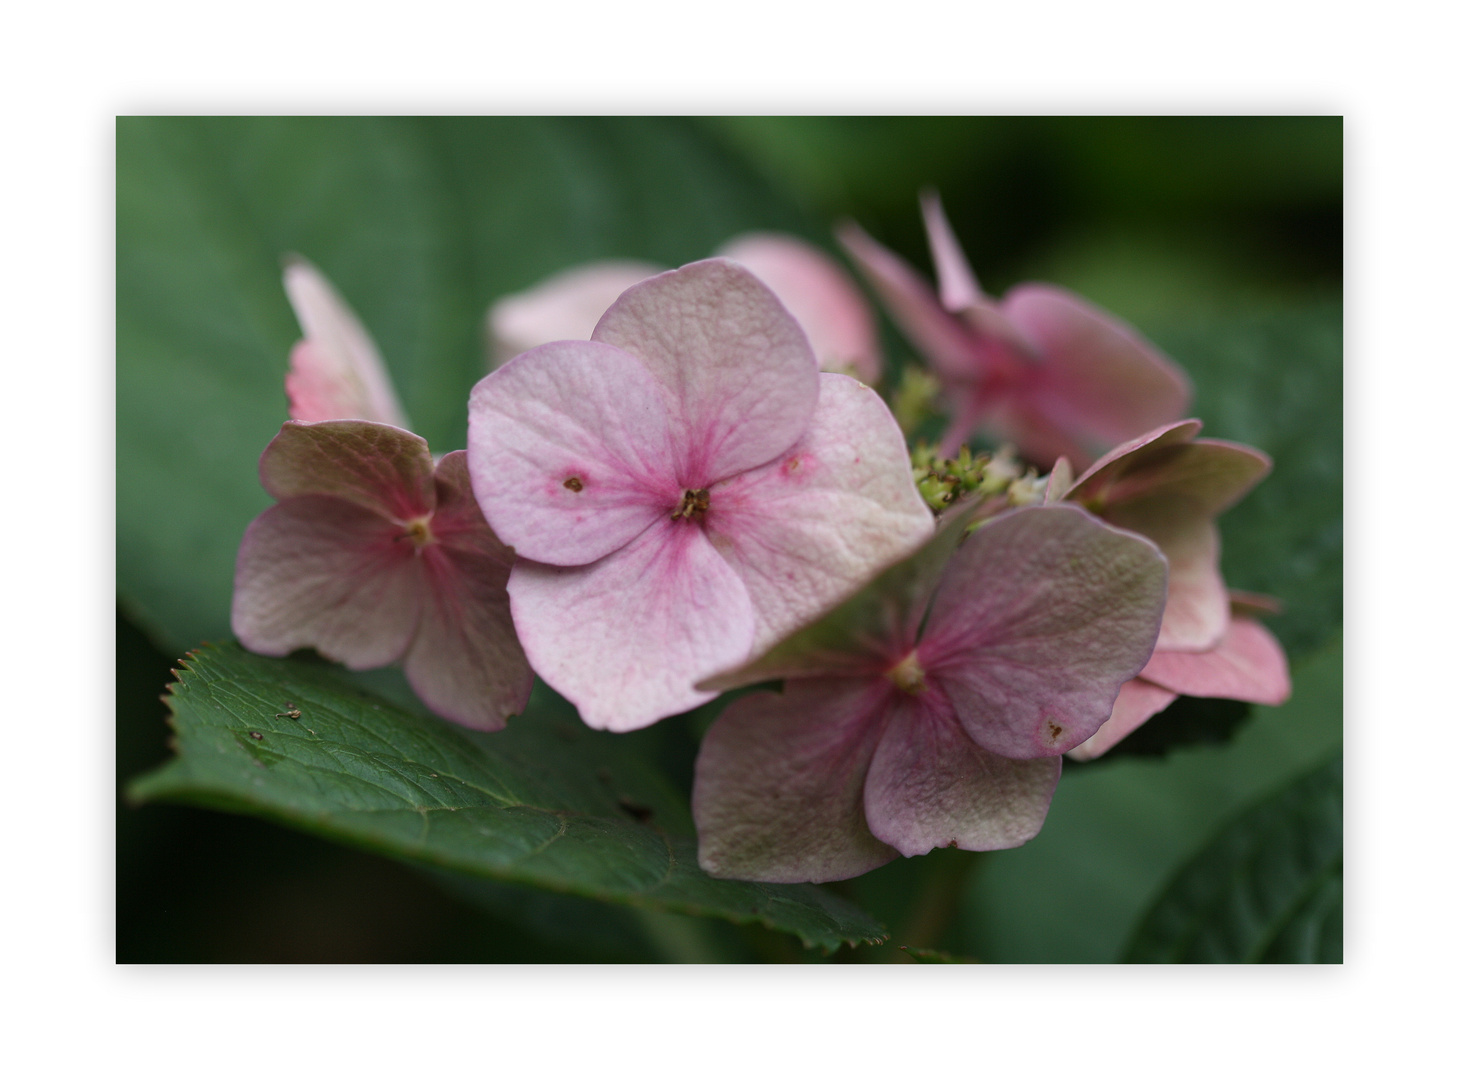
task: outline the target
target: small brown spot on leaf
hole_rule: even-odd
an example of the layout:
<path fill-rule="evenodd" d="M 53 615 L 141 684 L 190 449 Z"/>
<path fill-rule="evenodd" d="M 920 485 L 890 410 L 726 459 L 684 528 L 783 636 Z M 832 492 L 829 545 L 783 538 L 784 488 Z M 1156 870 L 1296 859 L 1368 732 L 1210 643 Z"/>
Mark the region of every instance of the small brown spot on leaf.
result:
<path fill-rule="evenodd" d="M 264 737 L 262 733 L 255 731 L 248 732 L 251 737 L 257 740 L 262 740 Z"/>
<path fill-rule="evenodd" d="M 573 492 L 581 492 L 584 487 L 582 480 L 576 476 L 569 476 L 563 483 L 564 487 Z"/>

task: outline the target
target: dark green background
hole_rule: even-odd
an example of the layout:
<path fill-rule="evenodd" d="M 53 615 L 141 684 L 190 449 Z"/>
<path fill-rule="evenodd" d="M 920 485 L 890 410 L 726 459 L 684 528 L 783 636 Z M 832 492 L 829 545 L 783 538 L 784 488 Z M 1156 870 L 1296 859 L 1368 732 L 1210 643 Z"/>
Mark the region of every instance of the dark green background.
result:
<path fill-rule="evenodd" d="M 281 380 L 296 328 L 279 284 L 279 257 L 293 251 L 313 259 L 340 287 L 378 340 L 417 428 L 439 453 L 464 444 L 466 392 L 482 372 L 481 317 L 491 300 L 583 259 L 625 255 L 673 265 L 701 257 L 746 228 L 790 229 L 829 248 L 833 222 L 847 214 L 919 266 L 928 264 L 916 202 L 919 187 L 936 185 L 985 287 L 995 293 L 1030 277 L 1070 285 L 1135 323 L 1191 371 L 1208 434 L 1256 443 L 1276 458 L 1274 475 L 1224 520 L 1225 566 L 1231 584 L 1280 595 L 1287 611 L 1271 623 L 1292 654 L 1298 691 L 1283 709 L 1256 709 L 1226 741 L 1068 768 L 1044 833 L 1022 850 L 984 855 L 950 852 L 900 862 L 841 888 L 893 926 L 892 944 L 841 951 L 834 959 L 906 958 L 899 944 L 1000 961 L 1115 960 L 1166 882 L 1241 810 L 1322 762 L 1341 742 L 1341 418 L 1342 128 L 1338 118 L 972 118 L 466 119 L 119 119 L 117 132 L 118 776 L 120 782 L 167 757 L 161 693 L 173 659 L 202 640 L 225 638 L 232 559 L 244 525 L 269 502 L 256 482 L 256 457 L 286 415 Z M 643 914 L 512 887 L 449 880 L 241 817 L 171 806 L 130 807 L 117 803 L 117 956 L 120 961 L 373 960 L 817 959 L 785 935 L 681 916 Z M 701 718 L 660 724 L 664 768 L 686 785 Z M 910 354 L 888 327 L 892 373 Z"/>

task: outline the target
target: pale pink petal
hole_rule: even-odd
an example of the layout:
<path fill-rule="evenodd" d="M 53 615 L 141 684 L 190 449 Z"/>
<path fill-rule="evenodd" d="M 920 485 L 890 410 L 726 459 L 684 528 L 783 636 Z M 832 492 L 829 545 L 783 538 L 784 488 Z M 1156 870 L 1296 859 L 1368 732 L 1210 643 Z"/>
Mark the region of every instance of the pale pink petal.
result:
<path fill-rule="evenodd" d="M 498 540 L 484 520 L 470 490 L 464 451 L 446 454 L 436 468 L 437 509 L 429 524 L 437 543 L 426 546 L 420 553 L 427 590 L 419 631 L 403 663 L 406 674 L 419 697 L 437 713 L 462 724 L 484 730 L 500 730 L 507 718 L 524 710 L 534 677 L 514 631 L 506 586 L 512 563 L 511 551 Z"/>
<path fill-rule="evenodd" d="M 241 543 L 236 568 L 232 617 L 233 631 L 246 648 L 265 655 L 282 656 L 297 648 L 311 646 L 325 656 L 358 670 L 378 667 L 399 660 L 416 633 L 424 584 L 414 545 L 398 525 L 351 502 L 331 497 L 303 496 L 272 506 L 250 524 Z"/>
<path fill-rule="evenodd" d="M 1113 525 L 1140 533 L 1155 542 L 1170 563 L 1169 591 L 1157 648 L 1202 651 L 1213 647 L 1228 630 L 1230 603 L 1219 568 L 1220 539 L 1216 526 L 1192 501 L 1169 497 L 1108 508 L 1102 516 Z"/>
<path fill-rule="evenodd" d="M 854 877 L 894 859 L 895 852 L 869 833 L 863 809 L 863 787 L 892 690 L 885 679 L 833 679 L 788 681 L 784 693 L 755 693 L 728 706 L 705 735 L 697 758 L 692 799 L 700 866 L 713 876 L 779 883 L 831 881 Z"/>
<path fill-rule="evenodd" d="M 906 856 L 921 855 L 940 847 L 987 850 L 1015 847 L 1034 837 L 1041 828 L 1061 772 L 1059 756 L 1017 761 L 988 751 L 973 743 L 940 690 L 931 685 L 919 695 L 894 694 L 889 709 L 891 716 L 868 771 L 865 788 L 865 814 L 871 833 Z"/>
<path fill-rule="evenodd" d="M 1166 562 L 1148 540 L 1106 526 L 1076 506 L 1061 505 L 1015 509 L 978 527 L 950 560 L 931 606 L 918 653 L 923 669 L 945 687 L 968 734 L 984 748 L 1006 757 L 1027 758 L 1060 753 L 1084 741 L 1108 718 L 1121 684 L 1139 672 L 1153 651 L 1165 597 Z"/>
<path fill-rule="evenodd" d="M 555 274 L 526 290 L 503 297 L 493 304 L 487 313 L 487 326 L 494 367 L 525 351 L 550 342 L 562 340 L 588 340 L 602 315 L 626 288 L 663 271 L 663 267 L 635 260 L 601 260 L 574 267 Z"/>
<path fill-rule="evenodd" d="M 848 222 L 837 229 L 837 237 L 849 257 L 880 296 L 908 340 L 921 351 L 944 377 L 970 378 L 982 375 L 984 369 L 968 327 L 942 307 L 937 297 L 921 276 L 899 257 L 876 242 L 855 224 Z"/>
<path fill-rule="evenodd" d="M 469 399 L 468 457 L 475 497 L 499 537 L 525 558 L 557 565 L 583 565 L 608 555 L 672 512 L 683 494 L 672 473 L 667 414 L 657 382 L 634 357 L 603 343 L 560 341 L 526 352 L 477 383 Z"/>
<path fill-rule="evenodd" d="M 1188 378 L 1168 358 L 1126 324 L 1070 292 L 1051 285 L 1024 284 L 1010 291 L 1001 302 L 1002 312 L 1040 348 L 1043 362 L 1028 390 L 1044 412 L 1066 429 L 1106 444 L 1118 443 L 1182 416 L 1192 395 Z"/>
<path fill-rule="evenodd" d="M 981 298 L 981 291 L 964 253 L 946 217 L 939 197 L 935 191 L 927 191 L 921 195 L 921 207 L 938 281 L 940 301 L 944 309 L 950 312 L 960 312 L 970 308 Z"/>
<path fill-rule="evenodd" d="M 739 262 L 769 286 L 803 328 L 821 369 L 844 372 L 872 385 L 881 377 L 881 355 L 873 312 L 847 273 L 820 250 L 792 235 L 775 233 L 752 233 L 735 238 L 718 251 L 720 255 Z"/>
<path fill-rule="evenodd" d="M 886 565 L 909 554 L 933 533 L 933 517 L 915 487 L 902 433 L 881 398 L 872 389 L 847 376 L 823 373 L 820 404 L 806 434 L 780 459 L 712 487 L 705 525 L 712 543 L 744 581 L 756 613 L 755 652 L 762 649 L 848 595 Z"/>
<path fill-rule="evenodd" d="M 1241 497 L 1270 470 L 1270 458 L 1251 448 L 1216 440 L 1192 440 L 1199 427 L 1199 421 L 1182 421 L 1147 433 L 1101 458 L 1065 496 L 1095 511 L 1113 524 L 1145 534 L 1159 545 L 1171 563 L 1170 595 L 1158 648 L 1202 651 L 1211 648 L 1225 632 L 1229 617 L 1229 601 L 1219 570 L 1219 538 L 1213 518 Z"/>
<path fill-rule="evenodd" d="M 745 586 L 710 544 L 697 522 L 664 518 L 623 548 L 588 566 L 562 568 L 518 560 L 508 585 L 517 632 L 534 670 L 576 706 L 588 726 L 615 731 L 633 730 L 694 707 L 716 696 L 693 689 L 697 682 L 746 658 L 754 633 L 754 614 Z"/>
<path fill-rule="evenodd" d="M 1047 467 L 1060 457 L 1068 457 L 1075 467 L 1081 467 L 1093 457 L 1088 445 L 1043 412 L 1029 398 L 1016 394 L 1006 394 L 1000 399 L 995 398 L 985 412 L 985 417 L 975 426 L 985 428 L 993 441 L 1013 443 L 1023 459 L 1036 466 Z"/>
<path fill-rule="evenodd" d="M 696 489 L 776 458 L 798 440 L 811 420 L 819 393 L 818 366 L 803 330 L 767 286 L 746 269 L 725 259 L 710 259 L 656 276 L 627 290 L 606 312 L 594 332 L 592 340 L 615 346 L 637 358 L 661 385 L 670 420 L 678 479 L 685 489 Z"/>
<path fill-rule="evenodd" d="M 1141 678 L 1172 691 L 1192 696 L 1230 699 L 1270 705 L 1282 704 L 1291 695 L 1290 679 L 1284 651 L 1273 635 L 1255 619 L 1237 616 L 1232 618 L 1229 629 L 1215 648 L 1203 653 L 1157 650 L 1141 674 Z"/>
<path fill-rule="evenodd" d="M 1140 678 L 1135 678 L 1124 684 L 1115 703 L 1111 717 L 1093 736 L 1067 752 L 1070 758 L 1081 761 L 1092 760 L 1102 755 L 1151 718 L 1169 706 L 1179 695 Z"/>
<path fill-rule="evenodd" d="M 326 278 L 307 261 L 294 257 L 285 264 L 284 286 L 306 338 L 291 353 L 291 370 L 285 379 L 291 418 L 304 421 L 351 419 L 374 421 L 408 429 L 410 425 L 394 393 L 388 374 L 368 333 Z"/>
<path fill-rule="evenodd" d="M 305 495 L 331 496 L 345 500 L 399 523 L 427 515 L 436 507 L 432 460 L 426 440 L 398 427 L 366 421 L 344 420 L 313 423 L 285 422 L 260 459 L 260 478 L 265 489 L 279 501 Z"/>

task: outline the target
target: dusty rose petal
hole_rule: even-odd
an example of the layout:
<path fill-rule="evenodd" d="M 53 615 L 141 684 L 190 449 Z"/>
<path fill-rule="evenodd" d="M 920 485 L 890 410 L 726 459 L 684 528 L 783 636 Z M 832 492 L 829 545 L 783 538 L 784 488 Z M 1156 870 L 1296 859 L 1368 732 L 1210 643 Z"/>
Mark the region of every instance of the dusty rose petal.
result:
<path fill-rule="evenodd" d="M 528 289 L 499 299 L 488 311 L 487 326 L 495 366 L 540 345 L 559 340 L 588 340 L 601 316 L 627 288 L 666 269 L 650 263 L 631 260 L 601 260 L 574 267 L 553 275 Z"/>
<path fill-rule="evenodd" d="M 343 420 L 315 423 L 285 422 L 260 459 L 260 475 L 264 488 L 279 501 L 305 495 L 325 495 L 343 499 L 395 521 L 406 521 L 429 514 L 435 506 L 432 460 L 426 441 L 400 428 L 374 422 Z"/>
<path fill-rule="evenodd" d="M 292 258 L 284 269 L 284 286 L 306 338 L 291 353 L 291 369 L 285 381 L 291 405 L 290 417 L 302 421 L 353 419 L 373 421 L 407 429 L 410 425 L 393 391 L 390 380 L 372 340 L 352 311 L 321 273 L 305 260 Z"/>
<path fill-rule="evenodd" d="M 1191 442 L 1199 433 L 1203 425 L 1199 419 L 1185 419 L 1154 428 L 1111 449 L 1089 466 L 1078 478 L 1070 495 L 1089 504 L 1096 500 L 1103 502 L 1111 487 L 1128 473 L 1137 469 L 1147 460 L 1159 461 L 1168 459 L 1173 449 Z"/>
<path fill-rule="evenodd" d="M 881 355 L 873 312 L 847 273 L 824 253 L 796 237 L 777 233 L 753 233 L 734 238 L 718 254 L 739 262 L 769 286 L 804 329 L 820 368 L 850 374 L 872 385 L 881 377 Z"/>
<path fill-rule="evenodd" d="M 1025 284 L 1012 289 L 1001 302 L 1001 311 L 1040 348 L 1043 359 L 1034 393 L 1046 412 L 1071 431 L 1084 432 L 1104 443 L 1117 443 L 1180 417 L 1187 409 L 1191 393 L 1188 378 L 1157 349 L 1126 324 L 1070 292 L 1051 285 Z"/>
<path fill-rule="evenodd" d="M 918 653 L 923 669 L 945 687 L 968 734 L 984 748 L 1006 757 L 1027 758 L 1060 753 L 1084 741 L 1108 718 L 1121 684 L 1139 672 L 1153 649 L 1165 596 L 1166 565 L 1152 544 L 1142 538 L 1107 527 L 1079 508 L 1066 505 L 1016 509 L 980 526 L 950 559 L 931 607 Z"/>
<path fill-rule="evenodd" d="M 588 566 L 563 568 L 518 560 L 508 586 L 517 633 L 536 673 L 577 707 L 588 726 L 615 731 L 633 730 L 694 707 L 716 696 L 693 689 L 699 679 L 744 660 L 754 635 L 754 614 L 745 586 L 709 543 L 697 523 L 663 519 L 622 549 Z"/>
<path fill-rule="evenodd" d="M 525 558 L 557 565 L 583 565 L 613 552 L 671 513 L 683 493 L 672 473 L 667 413 L 657 382 L 634 357 L 603 343 L 562 341 L 544 345 L 518 357 L 476 384 L 469 399 L 468 457 L 475 496 L 498 536 Z"/>
<path fill-rule="evenodd" d="M 803 438 L 782 458 L 713 487 L 706 525 L 710 540 L 744 581 L 757 615 L 756 652 L 853 591 L 880 568 L 904 556 L 931 535 L 934 519 L 914 486 L 903 436 L 882 399 L 871 389 L 846 376 L 823 373 L 819 409 Z"/>
<path fill-rule="evenodd" d="M 803 330 L 768 287 L 746 269 L 723 259 L 710 259 L 656 276 L 627 290 L 605 313 L 592 337 L 635 356 L 660 384 L 669 418 L 677 477 L 685 489 L 696 489 L 776 458 L 803 434 L 815 409 L 819 390 L 818 367 Z"/>
<path fill-rule="evenodd" d="M 399 526 L 346 500 L 304 495 L 267 509 L 246 530 L 237 559 L 232 616 L 233 631 L 246 648 L 265 655 L 282 656 L 297 648 L 312 646 L 325 656 L 357 670 L 381 666 L 400 659 L 417 630 L 423 583 L 413 544 Z"/>
<path fill-rule="evenodd" d="M 960 312 L 973 306 L 981 297 L 981 291 L 964 253 L 946 217 L 939 196 L 929 190 L 921 195 L 921 207 L 938 281 L 939 297 L 943 308 L 950 312 Z"/>
<path fill-rule="evenodd" d="M 427 591 L 418 634 L 404 661 L 405 672 L 420 698 L 437 713 L 459 723 L 485 730 L 496 730 L 525 707 L 534 677 L 514 631 L 506 586 L 513 560 L 511 551 L 498 540 L 482 516 L 470 488 L 464 450 L 447 454 L 436 466 L 437 509 L 429 525 L 438 543 L 425 547 L 420 554 Z"/>
<path fill-rule="evenodd" d="M 937 297 L 921 276 L 899 257 L 879 244 L 857 226 L 848 222 L 837 229 L 837 237 L 850 258 L 880 296 L 906 336 L 942 373 L 973 377 L 983 374 L 983 366 L 973 348 L 967 327 L 942 307 Z"/>
<path fill-rule="evenodd" d="M 1115 703 L 1111 717 L 1086 741 L 1068 751 L 1068 756 L 1076 760 L 1085 761 L 1099 757 L 1151 718 L 1169 706 L 1179 695 L 1140 678 L 1135 678 L 1124 684 Z"/>
<path fill-rule="evenodd" d="M 853 877 L 892 860 L 896 853 L 869 833 L 863 809 L 863 787 L 892 690 L 884 679 L 788 681 L 784 693 L 755 693 L 728 706 L 705 735 L 697 758 L 692 799 L 700 866 L 713 876 L 779 883 L 832 881 Z"/>
<path fill-rule="evenodd" d="M 427 587 L 418 633 L 404 661 L 405 674 L 422 701 L 440 715 L 470 727 L 488 731 L 502 729 L 508 717 L 524 711 L 532 684 L 533 674 L 516 636 L 505 586 L 507 573 L 494 558 L 435 545 L 421 552 L 422 568 Z"/>
<path fill-rule="evenodd" d="M 1141 674 L 1141 678 L 1175 692 L 1198 697 L 1224 698 L 1270 705 L 1282 704 L 1290 695 L 1290 679 L 1284 651 L 1272 634 L 1255 619 L 1238 616 L 1232 618 L 1229 629 L 1215 648 L 1203 653 L 1194 653 L 1157 650 Z"/>
<path fill-rule="evenodd" d="M 1056 756 L 1017 761 L 982 749 L 969 738 L 942 692 L 931 686 L 918 696 L 894 695 L 890 708 L 890 719 L 868 771 L 865 789 L 865 813 L 871 833 L 906 856 L 922 855 L 938 847 L 957 847 L 969 850 L 991 850 L 1018 846 L 1035 836 L 1041 828 L 1060 775 L 1060 759 Z"/>

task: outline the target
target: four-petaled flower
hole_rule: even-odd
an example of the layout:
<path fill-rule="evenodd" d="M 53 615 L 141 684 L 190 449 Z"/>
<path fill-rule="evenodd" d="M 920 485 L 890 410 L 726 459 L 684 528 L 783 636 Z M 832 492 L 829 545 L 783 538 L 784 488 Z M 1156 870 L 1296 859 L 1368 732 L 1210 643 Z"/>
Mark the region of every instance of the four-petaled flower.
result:
<path fill-rule="evenodd" d="M 244 534 L 236 565 L 232 626 L 241 643 L 257 653 L 280 656 L 307 645 L 357 671 L 402 661 L 406 676 L 421 699 L 440 715 L 472 727 L 495 731 L 525 706 L 533 678 L 513 629 L 505 587 L 513 556 L 485 523 L 470 490 L 464 451 L 450 453 L 434 464 L 425 440 L 403 428 L 404 417 L 369 335 L 319 272 L 299 259 L 285 270 L 285 285 L 307 335 L 293 350 L 287 383 L 291 416 L 259 460 L 262 484 L 279 503 L 256 518 Z"/>
<path fill-rule="evenodd" d="M 970 519 L 960 512 L 919 552 L 889 569 L 838 608 L 742 668 L 706 682 L 716 690 L 784 678 L 784 692 L 759 692 L 732 702 L 707 732 L 697 761 L 692 803 L 702 868 L 717 876 L 776 882 L 826 881 L 853 877 L 901 855 L 912 856 L 945 846 L 984 850 L 1020 845 L 1039 832 L 1060 774 L 1060 754 L 1086 740 L 1106 719 L 1121 685 L 1144 666 L 1156 639 L 1165 589 L 1165 560 L 1148 540 L 1103 524 L 1076 506 L 1014 509 L 983 523 L 954 550 Z"/>
<path fill-rule="evenodd" d="M 872 310 L 846 272 L 819 249 L 787 233 L 757 232 L 734 237 L 717 254 L 740 263 L 771 288 L 805 332 L 821 369 L 851 375 L 870 385 L 876 383 L 881 374 L 881 355 Z M 587 340 L 600 317 L 625 289 L 663 271 L 663 267 L 631 260 L 602 260 L 567 269 L 522 292 L 499 299 L 487 313 L 487 329 L 493 358 L 500 363 L 539 345 L 558 340 Z"/>
<path fill-rule="evenodd" d="M 839 598 L 929 534 L 932 518 L 913 485 L 907 450 L 894 420 L 876 392 L 845 376 L 821 373 L 801 328 L 761 280 L 733 262 L 714 258 L 662 274 L 628 289 L 601 318 L 590 341 L 557 341 L 526 352 L 477 383 L 469 404 L 468 458 L 474 490 L 488 522 L 519 556 L 508 586 L 516 628 L 535 671 L 573 703 L 590 726 L 622 731 L 641 727 L 710 699 L 695 683 L 744 659 Z"/>
<path fill-rule="evenodd" d="M 1016 286 L 1000 302 L 983 295 L 935 195 L 923 197 L 923 211 L 939 283 L 940 299 L 911 267 L 850 222 L 837 231 L 842 245 L 877 291 L 908 338 L 928 359 L 947 393 L 952 416 L 941 445 L 948 458 L 982 426 L 1016 445 L 1024 457 L 1046 468 L 1062 455 L 1081 468 L 1107 448 L 1183 415 L 1191 395 L 1185 374 L 1130 327 L 1071 292 L 1051 285 L 1031 283 Z"/>
<path fill-rule="evenodd" d="M 1255 606 L 1244 602 L 1233 615 L 1233 599 L 1220 573 L 1220 543 L 1215 518 L 1242 498 L 1271 468 L 1271 460 L 1257 449 L 1222 440 L 1197 438 L 1202 422 L 1192 419 L 1160 427 L 1109 452 L 1072 483 L 1066 466 L 1055 466 L 1045 497 L 1077 503 L 1114 525 L 1146 535 L 1159 546 L 1170 562 L 1169 594 L 1156 651 L 1145 669 L 1123 689 L 1108 724 L 1072 755 L 1082 759 L 1099 756 L 1182 694 L 1276 704 L 1285 701 L 1291 690 L 1285 657 L 1277 640 L 1252 616 Z"/>

